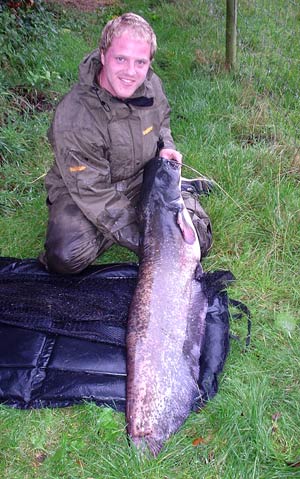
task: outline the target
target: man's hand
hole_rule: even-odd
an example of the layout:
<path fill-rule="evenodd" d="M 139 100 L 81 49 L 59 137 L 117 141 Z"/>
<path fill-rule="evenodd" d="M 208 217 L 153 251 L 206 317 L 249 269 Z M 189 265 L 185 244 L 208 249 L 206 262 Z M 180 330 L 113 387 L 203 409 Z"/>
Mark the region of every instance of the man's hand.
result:
<path fill-rule="evenodd" d="M 160 149 L 159 156 L 161 157 L 170 160 L 174 160 L 181 164 L 182 162 L 182 154 L 179 152 L 173 149 L 169 149 L 165 148 L 161 150 Z"/>

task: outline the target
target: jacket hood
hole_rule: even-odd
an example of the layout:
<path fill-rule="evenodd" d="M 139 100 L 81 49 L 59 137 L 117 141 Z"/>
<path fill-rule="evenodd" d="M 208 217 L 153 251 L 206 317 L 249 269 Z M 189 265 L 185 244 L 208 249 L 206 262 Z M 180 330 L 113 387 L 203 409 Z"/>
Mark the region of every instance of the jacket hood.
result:
<path fill-rule="evenodd" d="M 79 67 L 79 84 L 92 87 L 98 86 L 98 87 L 101 92 L 102 88 L 96 83 L 96 78 L 102 66 L 100 59 L 100 52 L 98 48 L 86 56 L 80 64 Z M 132 98 L 142 97 L 153 98 L 153 91 L 152 86 L 150 80 L 153 74 L 153 70 L 150 68 L 147 74 L 145 82 L 137 89 Z M 106 92 L 111 96 L 108 92 Z"/>
<path fill-rule="evenodd" d="M 80 64 L 79 67 L 79 83 L 82 85 L 86 85 L 93 86 L 95 82 L 96 73 L 97 75 L 101 69 L 100 52 L 98 48 L 86 56 Z"/>

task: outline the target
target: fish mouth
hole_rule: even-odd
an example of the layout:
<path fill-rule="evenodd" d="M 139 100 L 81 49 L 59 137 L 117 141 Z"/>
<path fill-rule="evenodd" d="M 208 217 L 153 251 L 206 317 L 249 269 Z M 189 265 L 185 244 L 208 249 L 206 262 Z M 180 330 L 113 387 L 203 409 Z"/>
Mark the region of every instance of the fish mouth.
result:
<path fill-rule="evenodd" d="M 163 168 L 171 168 L 175 170 L 181 169 L 181 162 L 180 164 L 177 160 L 173 159 L 164 158 L 163 156 L 159 156 L 157 160 Z"/>

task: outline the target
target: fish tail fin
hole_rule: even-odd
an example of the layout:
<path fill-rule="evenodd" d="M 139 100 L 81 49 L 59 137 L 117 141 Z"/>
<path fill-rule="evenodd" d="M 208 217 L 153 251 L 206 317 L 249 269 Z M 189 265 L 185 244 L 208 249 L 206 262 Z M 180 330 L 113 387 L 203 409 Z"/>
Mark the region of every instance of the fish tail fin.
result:
<path fill-rule="evenodd" d="M 149 436 L 145 438 L 146 443 L 148 447 L 148 448 L 153 455 L 154 456 L 156 457 L 159 453 L 162 448 L 163 444 L 163 442 L 152 437 Z"/>
<path fill-rule="evenodd" d="M 163 444 L 163 441 L 158 440 L 151 436 L 146 436 L 139 437 L 141 436 L 139 436 L 131 437 L 131 440 L 134 445 L 138 450 L 144 454 L 148 452 L 149 452 L 155 457 L 157 456 L 162 448 Z"/>

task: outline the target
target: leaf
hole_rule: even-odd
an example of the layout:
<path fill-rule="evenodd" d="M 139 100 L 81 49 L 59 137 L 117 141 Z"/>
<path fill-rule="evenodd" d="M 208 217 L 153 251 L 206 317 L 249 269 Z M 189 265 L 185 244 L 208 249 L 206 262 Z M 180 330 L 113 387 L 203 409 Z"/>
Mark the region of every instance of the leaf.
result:
<path fill-rule="evenodd" d="M 192 443 L 194 447 L 195 446 L 199 446 L 197 445 L 201 444 L 205 443 L 205 439 L 203 437 L 199 437 L 195 439 L 194 439 Z"/>
<path fill-rule="evenodd" d="M 294 468 L 300 468 L 300 458 L 297 458 L 299 459 L 295 459 L 297 460 L 292 462 L 287 462 L 287 465 Z"/>
<path fill-rule="evenodd" d="M 207 434 L 209 435 L 205 438 L 203 437 L 198 437 L 194 439 L 192 443 L 194 445 L 192 446 L 197 446 L 201 444 L 206 444 L 212 439 L 212 435 L 211 434 Z"/>
<path fill-rule="evenodd" d="M 42 451 L 38 451 L 35 453 L 33 465 L 36 468 L 38 468 L 47 458 L 48 457 L 46 452 Z"/>
<path fill-rule="evenodd" d="M 277 420 L 281 418 L 281 413 L 279 412 L 277 412 L 273 414 L 272 417 L 272 421 L 276 422 Z"/>
<path fill-rule="evenodd" d="M 279 412 L 277 412 L 272 415 L 272 429 L 271 429 L 273 434 L 277 432 L 278 430 L 278 421 L 281 417 L 281 413 Z"/>

